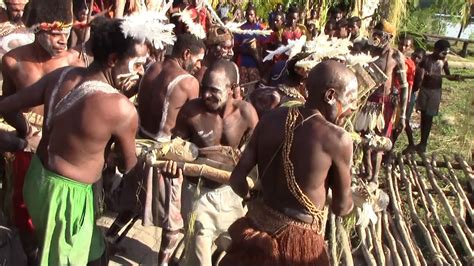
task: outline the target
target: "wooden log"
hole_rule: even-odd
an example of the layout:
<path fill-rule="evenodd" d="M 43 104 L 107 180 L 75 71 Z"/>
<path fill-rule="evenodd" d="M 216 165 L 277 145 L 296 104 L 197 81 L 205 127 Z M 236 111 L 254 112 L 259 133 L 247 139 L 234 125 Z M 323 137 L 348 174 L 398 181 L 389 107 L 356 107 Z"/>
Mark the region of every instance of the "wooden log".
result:
<path fill-rule="evenodd" d="M 384 233 L 383 234 L 390 251 L 389 256 L 393 265 L 398 266 L 402 266 L 403 264 L 397 249 L 397 246 L 396 241 L 391 232 L 389 227 L 388 216 L 386 211 L 384 210 L 382 214 L 382 225 Z"/>
<path fill-rule="evenodd" d="M 413 198 L 412 189 L 412 185 L 405 176 L 405 171 L 401 155 L 398 155 L 397 162 L 399 166 L 400 172 L 400 176 L 406 187 L 407 197 L 408 201 L 407 201 L 411 216 L 412 220 L 416 223 L 418 227 L 421 231 L 426 243 L 428 248 L 432 254 L 434 254 L 433 262 L 437 265 L 443 265 L 442 255 L 440 250 L 436 248 L 436 247 L 429 231 L 426 226 L 421 220 L 418 215 L 416 210 Z"/>
<path fill-rule="evenodd" d="M 387 165 L 386 170 L 387 178 L 389 186 L 390 203 L 392 204 L 392 210 L 395 216 L 395 222 L 402 242 L 405 247 L 406 252 L 412 265 L 421 265 L 417 259 L 413 246 L 411 239 L 406 230 L 406 224 L 402 215 L 400 211 L 399 202 L 398 204 L 393 181 L 393 176 L 392 169 L 391 165 Z"/>
<path fill-rule="evenodd" d="M 470 246 L 469 240 L 466 236 L 455 215 L 453 210 L 450 205 L 448 200 L 439 186 L 435 180 L 433 176 L 433 172 L 424 154 L 421 154 L 422 159 L 425 163 L 425 167 L 427 174 L 428 179 L 432 187 L 436 190 L 439 197 L 441 203 L 444 207 L 449 218 L 463 249 L 468 257 L 473 257 L 474 254 Z"/>
<path fill-rule="evenodd" d="M 414 179 L 417 186 L 416 187 L 420 194 L 420 198 L 422 202 L 423 206 L 430 216 L 434 219 L 435 223 L 448 250 L 452 258 L 458 263 L 460 263 L 460 260 L 453 246 L 449 237 L 446 232 L 438 214 L 437 209 L 437 205 L 432 196 L 427 190 L 425 184 L 416 168 L 412 159 L 409 154 L 405 157 L 407 158 L 408 165 L 411 171 L 410 177 Z"/>
<path fill-rule="evenodd" d="M 354 265 L 351 249 L 349 241 L 350 238 L 347 233 L 343 225 L 341 217 L 337 217 L 336 220 L 336 228 L 338 237 L 342 246 L 343 261 L 344 261 L 343 265 Z"/>

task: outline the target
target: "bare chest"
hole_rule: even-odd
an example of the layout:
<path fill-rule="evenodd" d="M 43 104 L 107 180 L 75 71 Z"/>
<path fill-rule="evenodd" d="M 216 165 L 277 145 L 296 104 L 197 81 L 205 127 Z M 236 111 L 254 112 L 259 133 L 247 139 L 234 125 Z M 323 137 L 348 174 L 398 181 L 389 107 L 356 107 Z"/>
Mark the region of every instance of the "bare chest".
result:
<path fill-rule="evenodd" d="M 246 132 L 248 127 L 247 123 L 242 118 L 239 113 L 235 113 L 223 118 L 217 114 L 204 114 L 194 119 L 191 124 L 192 138 L 192 142 L 196 143 L 200 147 L 207 147 L 217 145 L 221 145 L 230 146 L 235 148 L 239 146 L 242 138 Z"/>

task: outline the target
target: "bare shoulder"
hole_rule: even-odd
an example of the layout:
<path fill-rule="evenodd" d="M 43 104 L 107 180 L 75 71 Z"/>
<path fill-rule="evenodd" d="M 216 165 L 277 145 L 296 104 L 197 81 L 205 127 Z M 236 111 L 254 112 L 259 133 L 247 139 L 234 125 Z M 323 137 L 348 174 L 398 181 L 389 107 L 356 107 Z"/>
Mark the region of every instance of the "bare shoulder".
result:
<path fill-rule="evenodd" d="M 234 100 L 234 102 L 233 103 L 235 108 L 239 110 L 242 116 L 245 117 L 257 116 L 256 110 L 252 104 L 246 101 L 242 100 Z"/>
<path fill-rule="evenodd" d="M 93 106 L 99 107 L 98 114 L 104 114 L 104 117 L 112 120 L 113 121 L 121 122 L 122 120 L 134 115 L 136 112 L 135 106 L 133 104 L 128 98 L 121 93 L 117 92 L 118 93 L 95 93 L 89 98 Z"/>
<path fill-rule="evenodd" d="M 202 111 L 205 109 L 204 103 L 201 98 L 195 98 L 186 102 L 181 108 L 179 112 L 181 117 L 185 116 L 187 117 L 196 115 L 203 112 Z"/>
<path fill-rule="evenodd" d="M 327 139 L 326 143 L 331 151 L 336 154 L 347 151 L 352 148 L 353 144 L 352 139 L 350 134 L 342 128 L 326 121 L 328 129 Z"/>

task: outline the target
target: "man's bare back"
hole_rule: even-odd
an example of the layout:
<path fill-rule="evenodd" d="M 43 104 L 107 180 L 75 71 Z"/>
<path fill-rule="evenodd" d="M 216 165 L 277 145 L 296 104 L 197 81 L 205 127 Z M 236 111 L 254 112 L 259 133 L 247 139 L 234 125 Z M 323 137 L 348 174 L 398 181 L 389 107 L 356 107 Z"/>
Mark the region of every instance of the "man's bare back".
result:
<path fill-rule="evenodd" d="M 54 140 L 50 142 L 49 149 L 49 153 L 48 168 L 53 171 L 77 181 L 89 184 L 95 183 L 100 178 L 100 174 L 104 164 L 104 151 L 108 142 L 113 135 L 120 137 L 126 132 L 132 132 L 128 135 L 134 135 L 138 123 L 138 119 L 132 103 L 124 96 L 118 93 L 108 93 L 99 92 L 86 96 L 62 114 L 56 117 L 52 121 L 53 125 L 51 129 L 50 138 Z M 120 142 L 124 141 L 128 142 L 131 140 L 123 138 L 117 140 Z M 129 126 L 135 124 L 135 128 Z M 129 145 L 122 145 L 126 147 Z"/>
<path fill-rule="evenodd" d="M 348 156 L 348 150 L 352 150 L 352 142 L 349 135 L 341 128 L 330 123 L 318 112 L 300 109 L 301 113 L 305 119 L 315 114 L 296 129 L 290 157 L 294 167 L 294 175 L 302 190 L 317 207 L 325 207 L 327 191 L 330 183 L 337 186 L 337 180 L 332 178 L 331 173 L 338 170 L 333 165 L 333 161 L 343 160 L 344 156 Z M 304 213 L 305 209 L 301 205 L 291 194 L 286 183 L 283 159 L 281 155 L 270 161 L 274 154 L 281 151 L 286 131 L 284 122 L 288 113 L 288 108 L 280 108 L 264 116 L 260 122 L 256 131 L 257 153 L 259 163 L 258 168 L 262 185 L 263 201 L 276 210 L 285 211 L 281 208 L 289 208 Z M 300 117 L 296 124 L 300 125 L 304 118 Z"/>
<path fill-rule="evenodd" d="M 141 88 L 138 99 L 140 120 L 141 127 L 152 134 L 159 136 L 160 134 L 167 136 L 171 136 L 171 130 L 175 125 L 178 112 L 185 102 L 198 96 L 199 89 L 199 85 L 196 79 L 178 65 L 174 59 L 166 59 L 162 64 L 162 70 L 155 79 L 154 87 L 147 87 Z M 182 79 L 173 86 L 170 86 L 170 83 L 177 80 L 182 75 Z"/>
<path fill-rule="evenodd" d="M 296 108 L 281 108 L 273 111 L 264 116 L 255 129 L 254 133 L 230 179 L 230 183 L 236 193 L 243 197 L 249 197 L 249 190 L 246 180 L 246 176 L 254 166 L 258 166 L 264 202 L 273 208 L 296 218 L 308 214 L 310 208 L 317 208 L 322 209 L 325 205 L 328 188 L 332 188 L 332 211 L 337 215 L 344 216 L 352 209 L 352 197 L 350 189 L 351 177 L 350 170 L 352 158 L 352 141 L 348 133 L 336 125 L 341 125 L 354 108 L 354 103 L 357 98 L 357 81 L 354 74 L 343 65 L 333 61 L 327 61 L 319 64 L 310 72 L 307 83 L 309 95 L 305 106 Z M 297 199 L 298 195 L 306 195 L 310 202 L 301 203 L 301 199 Z M 303 193 L 290 189 L 291 184 L 299 187 Z M 289 138 L 291 132 L 294 132 L 293 138 Z M 291 124 L 295 125 L 292 130 Z M 288 118 L 290 111 L 292 115 Z"/>

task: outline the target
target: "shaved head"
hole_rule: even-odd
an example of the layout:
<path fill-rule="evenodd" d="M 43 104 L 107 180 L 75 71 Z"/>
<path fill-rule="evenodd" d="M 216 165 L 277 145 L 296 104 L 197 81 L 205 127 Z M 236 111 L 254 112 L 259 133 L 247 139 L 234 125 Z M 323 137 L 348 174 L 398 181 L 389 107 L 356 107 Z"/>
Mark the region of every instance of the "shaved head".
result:
<path fill-rule="evenodd" d="M 357 90 L 358 86 L 357 79 L 354 73 L 343 64 L 332 60 L 328 60 L 320 63 L 317 65 L 310 71 L 306 85 L 308 93 L 308 98 L 306 104 L 308 106 L 318 109 L 323 112 L 327 120 L 338 125 L 342 125 L 346 117 L 348 117 L 352 111 L 356 109 L 357 97 Z"/>
<path fill-rule="evenodd" d="M 336 61 L 331 60 L 327 60 L 316 65 L 310 72 L 307 81 L 306 86 L 308 91 L 308 95 L 309 99 L 315 99 L 321 97 L 325 94 L 328 89 L 332 88 L 339 93 L 343 93 L 347 86 L 356 81 L 356 77 L 354 73 L 350 70 L 343 64 Z"/>
<path fill-rule="evenodd" d="M 206 70 L 206 73 L 203 80 L 206 78 L 206 74 L 210 74 L 212 72 L 216 71 L 224 74 L 228 81 L 228 85 L 234 84 L 238 84 L 239 82 L 239 76 L 238 69 L 235 63 L 222 59 L 220 59 L 216 61 Z"/>

